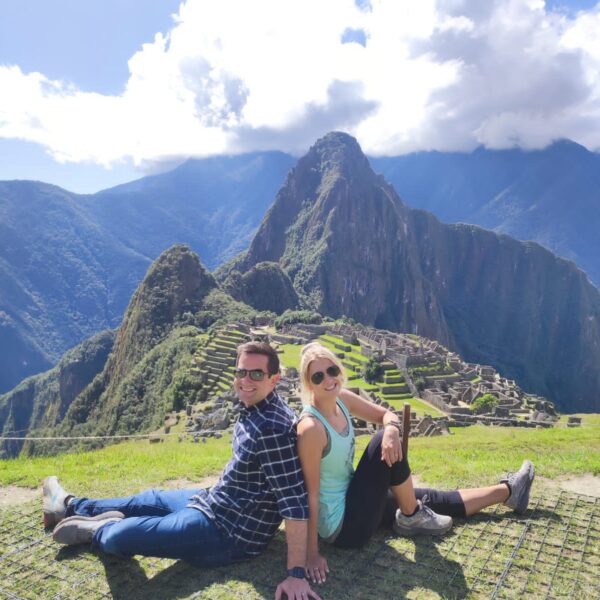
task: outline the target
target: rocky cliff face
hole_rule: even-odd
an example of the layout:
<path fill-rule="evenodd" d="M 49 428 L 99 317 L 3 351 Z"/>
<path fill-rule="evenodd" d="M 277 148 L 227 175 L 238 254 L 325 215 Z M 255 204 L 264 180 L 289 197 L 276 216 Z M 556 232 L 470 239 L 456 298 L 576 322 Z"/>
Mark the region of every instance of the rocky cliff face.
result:
<path fill-rule="evenodd" d="M 553 400 L 564 410 L 597 412 L 600 408 L 600 373 L 598 366 L 600 359 L 600 295 L 584 273 L 571 262 L 560 258 L 533 242 L 519 242 L 509 236 L 496 234 L 472 225 L 443 225 L 430 214 L 423 211 L 413 211 L 413 228 L 421 242 L 419 248 L 425 276 L 432 282 L 452 334 L 454 345 L 466 359 L 493 365 L 528 388 Z"/>
<path fill-rule="evenodd" d="M 599 410 L 600 376 L 592 366 L 600 363 L 600 293 L 571 262 L 560 259 L 536 244 L 524 243 L 472 226 L 450 226 L 440 223 L 431 214 L 405 208 L 391 186 L 374 174 L 355 140 L 346 134 L 332 133 L 318 141 L 290 174 L 265 217 L 248 251 L 228 266 L 245 270 L 264 260 L 277 261 L 289 275 L 302 301 L 323 314 L 337 316 L 344 314 L 368 325 L 402 331 L 410 331 L 442 341 L 474 361 L 493 364 L 527 389 L 547 396 L 565 410 Z"/>
<path fill-rule="evenodd" d="M 558 140 L 543 150 L 529 151 L 519 149 L 489 150 L 481 147 L 470 153 L 422 152 L 403 156 L 375 158 L 371 160 L 374 170 L 384 175 L 409 206 L 431 211 L 444 222 L 476 224 L 519 239 L 536 241 L 562 257 L 573 260 L 584 269 L 596 286 L 600 286 L 600 237 L 597 233 L 600 227 L 600 154 L 592 152 L 569 140 Z"/>

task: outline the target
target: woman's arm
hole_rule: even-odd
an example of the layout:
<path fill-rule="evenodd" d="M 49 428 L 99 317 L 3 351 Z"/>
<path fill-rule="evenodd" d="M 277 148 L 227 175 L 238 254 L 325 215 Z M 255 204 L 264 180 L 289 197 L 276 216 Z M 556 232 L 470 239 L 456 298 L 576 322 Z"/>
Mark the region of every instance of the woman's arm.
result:
<path fill-rule="evenodd" d="M 394 463 L 402 459 L 402 455 L 399 424 L 397 416 L 392 412 L 346 389 L 340 391 L 339 397 L 352 415 L 366 421 L 383 425 L 385 430 L 382 442 L 382 459 L 390 466 Z"/>
<path fill-rule="evenodd" d="M 306 417 L 298 423 L 298 451 L 308 496 L 309 512 L 307 550 L 307 573 L 313 582 L 321 583 L 326 580 L 326 575 L 329 571 L 326 560 L 319 555 L 318 538 L 318 529 L 320 482 L 320 464 L 323 451 L 327 443 L 327 439 L 324 426 L 314 418 Z"/>

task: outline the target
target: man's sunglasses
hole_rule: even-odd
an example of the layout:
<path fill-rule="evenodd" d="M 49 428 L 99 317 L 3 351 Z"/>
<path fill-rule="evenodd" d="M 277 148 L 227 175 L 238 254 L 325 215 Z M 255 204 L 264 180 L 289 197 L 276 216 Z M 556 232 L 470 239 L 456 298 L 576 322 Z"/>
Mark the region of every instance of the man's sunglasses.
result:
<path fill-rule="evenodd" d="M 246 369 L 236 369 L 234 372 L 234 376 L 239 379 L 244 379 L 248 374 L 252 381 L 260 381 L 264 380 L 265 376 L 269 376 L 269 374 L 259 369 L 248 370 Z"/>
<path fill-rule="evenodd" d="M 310 378 L 311 382 L 315 385 L 320 385 L 324 381 L 325 377 L 325 373 L 322 371 L 318 371 L 313 373 Z M 332 365 L 326 369 L 326 373 L 331 377 L 335 377 L 339 376 L 341 372 L 339 367 L 335 365 Z"/>

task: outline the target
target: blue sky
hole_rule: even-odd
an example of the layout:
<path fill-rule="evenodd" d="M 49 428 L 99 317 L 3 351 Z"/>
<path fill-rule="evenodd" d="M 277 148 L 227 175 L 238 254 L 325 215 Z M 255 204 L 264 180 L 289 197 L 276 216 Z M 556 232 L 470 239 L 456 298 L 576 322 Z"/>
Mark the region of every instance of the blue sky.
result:
<path fill-rule="evenodd" d="M 396 154 L 422 149 L 469 150 L 478 145 L 540 147 L 559 137 L 570 137 L 592 149 L 599 149 L 600 54 L 596 40 L 600 25 L 599 3 L 587 0 L 537 2 L 533 0 L 501 0 L 495 3 L 478 0 L 423 2 L 380 0 L 370 2 L 297 0 L 177 0 L 2 0 L 0 10 L 0 179 L 38 179 L 80 192 L 91 192 L 153 172 L 186 157 L 267 149 L 299 153 L 329 129 L 344 129 L 355 135 L 367 153 Z"/>
<path fill-rule="evenodd" d="M 144 43 L 151 42 L 157 32 L 167 33 L 173 25 L 173 14 L 178 12 L 180 0 L 1 0 L 0 5 L 0 64 L 17 64 L 25 72 L 37 71 L 54 80 L 67 80 L 83 90 L 109 94 L 121 94 L 129 77 L 128 60 Z M 22 140 L 0 138 L 0 180 L 15 179 L 33 179 L 54 183 L 78 192 L 91 192 L 137 178 L 142 174 L 128 161 L 107 168 L 91 163 L 59 163 L 51 157 L 42 145 Z"/>

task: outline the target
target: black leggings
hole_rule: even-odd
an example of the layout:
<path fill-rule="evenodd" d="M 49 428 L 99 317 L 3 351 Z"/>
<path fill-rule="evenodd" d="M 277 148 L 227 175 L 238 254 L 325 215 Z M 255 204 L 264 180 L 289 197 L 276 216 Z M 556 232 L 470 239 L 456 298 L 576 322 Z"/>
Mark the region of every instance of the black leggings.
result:
<path fill-rule="evenodd" d="M 394 497 L 388 488 L 404 483 L 411 474 L 407 457 L 389 467 L 381 458 L 381 446 L 383 434 L 383 429 L 372 438 L 364 452 L 350 483 L 346 496 L 345 512 L 341 530 L 334 543 L 335 547 L 354 548 L 363 546 L 370 538 L 379 526 L 391 527 L 398 506 Z M 465 507 L 458 491 L 443 492 L 436 490 L 416 487 L 415 492 L 417 499 L 437 513 L 454 517 L 466 517 Z"/>

